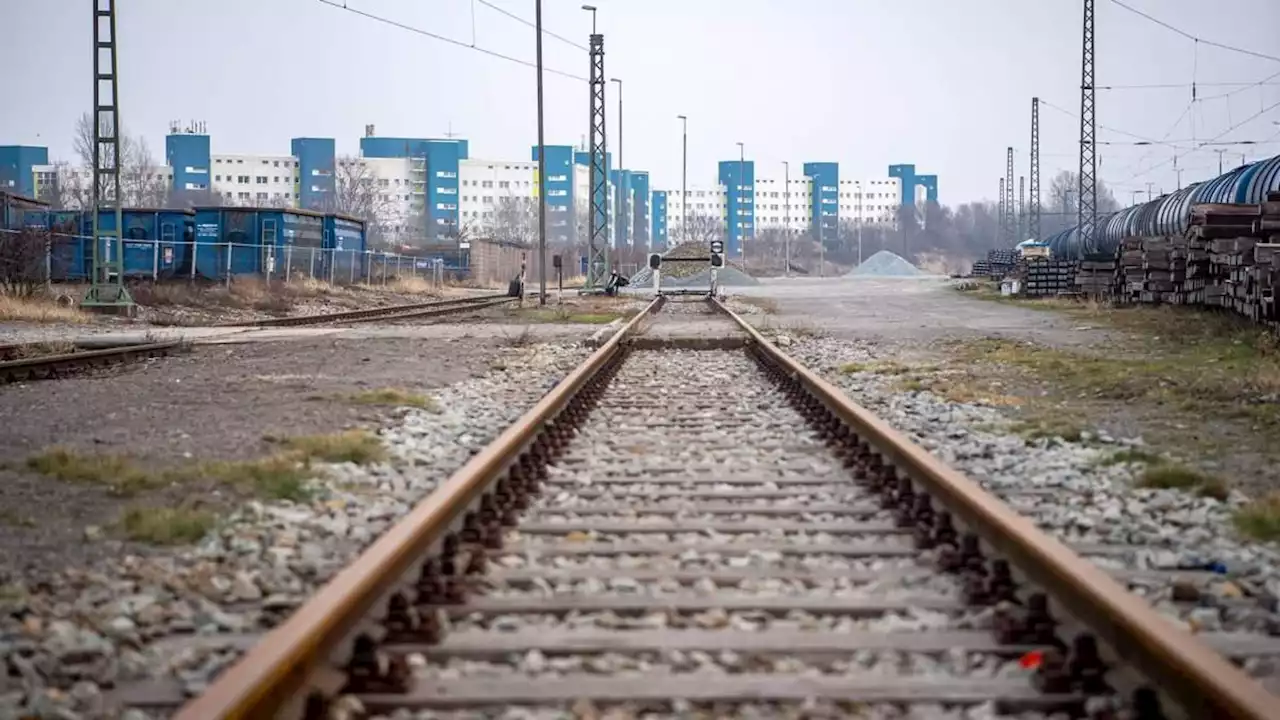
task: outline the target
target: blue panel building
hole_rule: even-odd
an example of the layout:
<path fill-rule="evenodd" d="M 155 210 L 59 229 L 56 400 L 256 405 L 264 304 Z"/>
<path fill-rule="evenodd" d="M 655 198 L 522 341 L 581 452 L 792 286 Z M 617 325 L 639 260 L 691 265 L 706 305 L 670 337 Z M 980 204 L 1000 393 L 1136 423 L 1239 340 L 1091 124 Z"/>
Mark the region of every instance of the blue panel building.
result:
<path fill-rule="evenodd" d="M 576 225 L 574 211 L 575 205 L 573 176 L 574 150 L 572 146 L 556 145 L 548 145 L 545 166 L 546 177 L 547 231 L 549 241 L 568 242 L 576 242 Z M 538 161 L 538 146 L 531 146 L 531 160 Z"/>
<path fill-rule="evenodd" d="M 667 214 L 668 200 L 666 191 L 653 191 L 651 215 L 652 219 L 652 249 L 657 250 L 664 250 L 669 248 Z"/>
<path fill-rule="evenodd" d="M 412 162 L 413 195 L 425 194 L 428 223 L 428 237 L 457 236 L 460 226 L 458 202 L 459 180 L 459 161 L 468 158 L 468 141 L 460 139 L 424 139 L 377 137 L 365 137 L 360 140 L 361 155 L 370 158 L 409 158 Z"/>
<path fill-rule="evenodd" d="M 648 249 L 652 246 L 651 223 L 650 188 L 650 180 L 648 171 L 630 171 L 631 203 L 632 230 L 631 234 L 633 246 L 642 249 Z"/>
<path fill-rule="evenodd" d="M 811 162 L 803 164 L 803 172 L 810 180 L 810 230 L 815 239 L 823 243 L 834 241 L 837 237 L 839 218 L 839 177 L 838 164 L 833 162 Z"/>
<path fill-rule="evenodd" d="M 726 252 L 729 257 L 742 257 L 744 240 L 753 237 L 755 228 L 754 195 L 754 161 L 727 160 L 719 163 L 718 181 L 726 188 Z"/>
<path fill-rule="evenodd" d="M 173 190 L 180 192 L 185 191 L 206 191 L 211 188 L 210 177 L 211 156 L 209 135 L 200 133 L 190 132 L 188 133 L 172 133 L 166 136 L 165 147 L 166 162 L 173 170 Z"/>
<path fill-rule="evenodd" d="M 48 165 L 48 151 L 47 147 L 13 145 L 15 146 L 0 146 L 0 190 L 26 197 L 35 197 L 36 190 L 33 165 Z"/>
<path fill-rule="evenodd" d="M 605 170 L 605 187 L 599 197 L 593 199 L 603 208 L 602 212 L 597 214 L 595 221 L 597 227 L 605 225 L 610 219 L 610 209 L 608 184 L 612 175 L 611 153 L 606 152 L 604 160 Z M 591 168 L 591 152 L 577 149 L 574 154 L 574 160 L 576 164 Z M 589 187 L 589 193 L 593 190 Z"/>
<path fill-rule="evenodd" d="M 938 183 L 936 175 L 917 175 L 914 164 L 900 164 L 889 166 L 889 176 L 901 179 L 902 196 L 899 204 L 915 207 L 916 187 L 923 186 L 926 191 L 926 202 L 933 203 L 938 203 Z"/>
<path fill-rule="evenodd" d="M 291 154 L 298 159 L 298 183 L 294 190 L 299 207 L 309 210 L 320 211 L 330 209 L 335 202 L 335 141 L 331 138 L 302 138 L 291 139 Z"/>

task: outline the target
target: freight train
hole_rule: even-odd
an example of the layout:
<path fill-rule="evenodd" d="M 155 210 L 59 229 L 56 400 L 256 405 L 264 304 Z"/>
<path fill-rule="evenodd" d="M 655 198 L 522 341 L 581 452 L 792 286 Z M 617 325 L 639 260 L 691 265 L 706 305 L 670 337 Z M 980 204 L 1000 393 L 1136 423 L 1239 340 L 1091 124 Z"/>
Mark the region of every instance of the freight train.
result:
<path fill-rule="evenodd" d="M 285 276 L 298 274 L 327 279 L 359 279 L 367 276 L 366 223 L 351 216 L 294 209 L 237 207 L 198 207 L 191 209 L 125 208 L 121 213 L 123 232 L 121 238 L 123 269 L 126 278 L 157 280 L 180 278 L 218 280 L 241 275 Z M 53 282 L 85 281 L 91 276 L 93 259 L 93 211 L 53 210 L 40 201 L 0 192 L 0 241 L 23 229 L 37 229 L 50 233 L 49 269 Z M 113 210 L 101 210 L 98 218 L 102 230 L 115 231 L 116 215 Z M 103 239 L 100 251 L 109 258 L 111 243 Z"/>
<path fill-rule="evenodd" d="M 1095 249 L 1087 250 L 1080 247 L 1078 227 L 1063 231 L 1044 238 L 1054 257 L 1077 258 L 1095 252 L 1111 256 L 1124 238 L 1183 234 L 1189 227 L 1191 206 L 1204 203 L 1224 203 L 1249 204 L 1263 202 L 1268 192 L 1280 191 L 1280 155 L 1239 167 L 1214 179 L 1192 185 L 1151 201 L 1098 217 Z"/>

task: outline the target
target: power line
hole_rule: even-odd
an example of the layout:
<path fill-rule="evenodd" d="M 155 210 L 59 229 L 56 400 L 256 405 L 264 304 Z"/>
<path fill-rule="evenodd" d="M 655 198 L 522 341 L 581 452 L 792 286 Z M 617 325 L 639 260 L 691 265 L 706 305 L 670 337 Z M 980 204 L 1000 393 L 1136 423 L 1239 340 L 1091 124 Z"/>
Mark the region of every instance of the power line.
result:
<path fill-rule="evenodd" d="M 536 30 L 537 28 L 534 23 L 519 16 L 487 0 L 475 0 L 495 11 Z M 543 34 L 566 43 L 585 52 L 589 51 L 588 47 L 551 31 L 543 29 Z"/>
<path fill-rule="evenodd" d="M 463 48 L 473 50 L 500 59 L 516 63 L 532 68 L 537 68 L 536 63 L 511 56 L 481 47 L 473 43 L 469 43 L 435 33 L 378 15 L 347 6 L 334 0 L 319 0 L 317 1 L 334 8 L 344 10 L 381 23 Z M 544 67 L 546 72 L 583 82 L 588 81 L 584 77 L 566 72 Z"/>
<path fill-rule="evenodd" d="M 1171 25 L 1129 5 L 1119 0 L 1111 0 L 1112 3 L 1121 7 L 1177 34 L 1198 43 L 1202 43 L 1210 46 L 1259 58 L 1280 62 L 1280 57 L 1257 52 L 1238 47 L 1215 42 L 1198 37 Z"/>
<path fill-rule="evenodd" d="M 1169 89 L 1182 89 L 1212 87 L 1231 87 L 1246 88 L 1262 85 L 1276 85 L 1280 83 L 1271 81 L 1275 74 L 1266 80 L 1251 82 L 1208 82 L 1174 83 L 1125 84 L 1098 86 L 1096 90 L 1126 90 Z"/>
<path fill-rule="evenodd" d="M 1276 101 L 1253 115 L 1239 122 L 1234 124 L 1207 141 L 1200 142 L 1197 147 L 1181 154 L 1174 154 L 1172 158 L 1165 160 L 1137 173 L 1117 185 L 1122 185 L 1171 163 L 1185 156 L 1217 141 L 1223 136 L 1275 109 L 1280 106 L 1280 101 Z"/>
<path fill-rule="evenodd" d="M 1166 145 L 1177 148 L 1178 146 L 1174 145 L 1162 140 L 1154 140 L 1151 138 L 1126 131 L 1099 124 L 1099 128 L 1107 131 L 1112 132 L 1139 140 L 1149 144 Z M 1071 111 L 1061 107 L 1041 98 L 1041 103 L 1051 108 L 1077 119 L 1079 115 Z"/>

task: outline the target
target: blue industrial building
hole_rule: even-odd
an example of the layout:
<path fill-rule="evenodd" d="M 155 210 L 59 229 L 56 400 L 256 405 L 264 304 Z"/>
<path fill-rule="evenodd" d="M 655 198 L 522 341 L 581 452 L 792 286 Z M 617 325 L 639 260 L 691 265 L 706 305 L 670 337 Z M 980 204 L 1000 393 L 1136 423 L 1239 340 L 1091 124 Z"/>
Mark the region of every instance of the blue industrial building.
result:
<path fill-rule="evenodd" d="M 803 165 L 803 172 L 810 182 L 810 229 L 815 239 L 824 244 L 836 239 L 839 227 L 839 168 L 836 162 L 810 162 Z"/>
<path fill-rule="evenodd" d="M 547 214 L 547 232 L 549 241 L 576 242 L 576 233 L 574 185 L 574 150 L 573 146 L 557 145 L 546 145 L 545 177 Z M 531 146 L 531 160 L 538 161 L 538 146 Z"/>
<path fill-rule="evenodd" d="M 361 156 L 368 158 L 407 158 L 414 162 L 413 195 L 424 192 L 428 222 L 428 237 L 457 236 L 461 226 L 459 216 L 459 162 L 468 158 L 468 141 L 460 139 L 429 139 L 374 137 L 367 136 L 360 139 Z"/>
<path fill-rule="evenodd" d="M 35 180 L 33 166 L 48 164 L 48 151 L 46 147 L 12 145 L 14 146 L 0 146 L 0 190 L 22 196 L 32 197 L 36 195 Z"/>
<path fill-rule="evenodd" d="M 726 252 L 729 257 L 741 257 L 743 252 L 743 240 L 755 236 L 754 179 L 754 161 L 729 160 L 719 162 L 718 182 L 726 188 L 725 211 L 726 231 Z"/>
<path fill-rule="evenodd" d="M 668 238 L 668 218 L 667 213 L 668 201 L 667 192 L 654 190 L 652 194 L 652 249 L 657 250 L 665 250 L 669 247 Z"/>
<path fill-rule="evenodd" d="M 616 220 L 612 225 L 612 242 L 614 246 L 621 249 L 629 246 L 635 242 L 634 231 L 634 223 L 629 220 L 628 216 L 633 210 L 634 202 L 632 198 L 632 171 L 620 168 L 610 171 L 610 182 L 613 187 L 613 210 Z"/>
<path fill-rule="evenodd" d="M 916 187 L 925 187 L 927 203 L 938 203 L 938 183 L 936 175 L 917 175 L 914 164 L 900 164 L 888 166 L 889 177 L 898 178 L 901 182 L 901 205 L 915 207 Z"/>
<path fill-rule="evenodd" d="M 207 134 L 191 132 L 175 132 L 166 136 L 165 151 L 166 163 L 173 169 L 173 191 L 199 191 L 211 189 L 210 174 L 211 159 L 210 138 Z"/>
<path fill-rule="evenodd" d="M 320 211 L 331 209 L 335 203 L 335 178 L 336 162 L 335 141 L 331 138 L 313 138 L 301 137 L 291 139 L 291 154 L 298 159 L 298 184 L 295 190 L 299 207 L 309 210 Z"/>

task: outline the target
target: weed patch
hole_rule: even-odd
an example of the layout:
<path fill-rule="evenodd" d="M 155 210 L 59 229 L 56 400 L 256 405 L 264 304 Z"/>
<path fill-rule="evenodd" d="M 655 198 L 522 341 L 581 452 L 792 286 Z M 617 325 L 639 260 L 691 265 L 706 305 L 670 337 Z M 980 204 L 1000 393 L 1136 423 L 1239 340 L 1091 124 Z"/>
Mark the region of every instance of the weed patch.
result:
<path fill-rule="evenodd" d="M 1263 541 L 1280 541 L 1280 493 L 1274 492 L 1264 497 L 1254 500 L 1239 509 L 1233 517 L 1234 524 L 1241 533 L 1249 537 Z"/>
<path fill-rule="evenodd" d="M 332 463 L 349 462 L 357 464 L 367 464 L 379 461 L 386 457 L 386 452 L 379 438 L 363 430 L 353 430 L 329 435 L 316 435 L 285 438 L 279 442 L 286 448 L 291 451 L 301 460 L 319 460 Z"/>
<path fill-rule="evenodd" d="M 1112 466 L 1126 464 L 1136 464 L 1155 465 L 1164 461 L 1160 456 L 1134 448 L 1125 448 L 1114 452 L 1100 460 L 1099 464 L 1103 466 Z"/>
<path fill-rule="evenodd" d="M 410 407 L 433 411 L 438 410 L 435 400 L 424 395 L 396 388 L 383 388 L 361 392 L 352 396 L 352 402 L 362 405 L 367 405 L 401 407 Z"/>
<path fill-rule="evenodd" d="M 216 516 L 212 513 L 204 510 L 180 507 L 133 507 L 126 510 L 120 520 L 119 525 L 125 536 L 131 540 L 158 545 L 173 545 L 194 543 L 204 537 L 216 524 Z"/>
<path fill-rule="evenodd" d="M 63 447 L 55 447 L 27 458 L 26 464 L 28 469 L 66 482 L 102 486 L 115 495 L 132 495 L 142 491 L 164 486 L 168 479 L 162 475 L 139 468 L 130 458 L 119 455 L 84 455 Z"/>
<path fill-rule="evenodd" d="M 1204 496 L 1225 499 L 1229 490 L 1219 478 L 1205 475 L 1188 467 L 1170 463 L 1162 463 L 1147 467 L 1137 481 L 1137 487 L 1156 489 L 1174 489 L 1194 491 Z"/>

